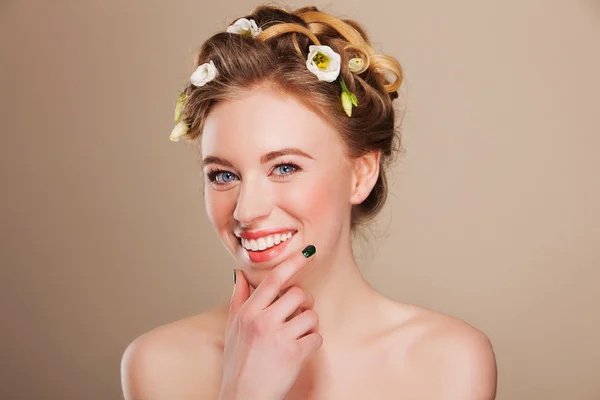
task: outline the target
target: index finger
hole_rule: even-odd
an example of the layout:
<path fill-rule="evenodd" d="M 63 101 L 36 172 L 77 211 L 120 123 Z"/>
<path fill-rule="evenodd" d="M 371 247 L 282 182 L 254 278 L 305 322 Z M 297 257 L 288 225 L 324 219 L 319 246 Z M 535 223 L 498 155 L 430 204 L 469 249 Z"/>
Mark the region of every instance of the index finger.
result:
<path fill-rule="evenodd" d="M 257 286 L 248 302 L 252 302 L 252 307 L 256 307 L 262 310 L 266 308 L 272 303 L 288 281 L 313 258 L 310 257 L 315 254 L 316 250 L 315 245 L 309 245 L 299 253 L 295 254 L 274 268 L 261 283 Z"/>

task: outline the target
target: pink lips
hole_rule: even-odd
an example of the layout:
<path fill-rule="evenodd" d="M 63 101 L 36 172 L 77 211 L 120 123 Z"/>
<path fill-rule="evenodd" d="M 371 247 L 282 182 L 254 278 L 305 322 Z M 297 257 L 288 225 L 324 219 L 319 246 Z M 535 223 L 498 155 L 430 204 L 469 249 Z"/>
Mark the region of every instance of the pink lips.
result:
<path fill-rule="evenodd" d="M 290 229 L 267 229 L 269 230 L 264 230 L 249 232 L 242 232 L 237 235 L 245 239 L 255 239 L 266 236 L 281 233 L 293 232 L 292 237 L 279 243 L 279 244 L 261 251 L 254 251 L 245 249 L 240 243 L 241 248 L 248 256 L 251 261 L 255 263 L 264 263 L 273 260 L 283 253 L 289 242 L 293 239 L 294 235 L 297 231 Z"/>

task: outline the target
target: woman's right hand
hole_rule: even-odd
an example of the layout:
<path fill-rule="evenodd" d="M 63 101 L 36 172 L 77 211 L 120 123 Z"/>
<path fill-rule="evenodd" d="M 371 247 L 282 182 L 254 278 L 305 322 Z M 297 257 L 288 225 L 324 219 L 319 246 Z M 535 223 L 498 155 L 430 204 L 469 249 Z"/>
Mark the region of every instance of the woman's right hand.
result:
<path fill-rule="evenodd" d="M 312 297 L 297 286 L 291 286 L 280 298 L 276 297 L 285 287 L 286 282 L 312 259 L 304 256 L 307 247 L 303 252 L 294 255 L 274 268 L 250 296 L 249 284 L 241 271 L 236 271 L 237 278 L 230 304 L 229 316 L 225 337 L 222 380 L 219 400 L 255 399 L 268 400 L 279 400 L 284 399 L 294 383 L 306 359 L 322 346 L 322 336 L 317 332 L 318 317 L 314 310 Z M 299 308 L 302 312 L 287 321 Z"/>

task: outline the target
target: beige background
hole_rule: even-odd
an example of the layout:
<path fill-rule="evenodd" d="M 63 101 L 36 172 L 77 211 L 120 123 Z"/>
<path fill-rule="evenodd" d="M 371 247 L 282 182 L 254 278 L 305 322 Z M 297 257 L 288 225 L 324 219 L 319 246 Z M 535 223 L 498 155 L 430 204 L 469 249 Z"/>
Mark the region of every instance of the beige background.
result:
<path fill-rule="evenodd" d="M 495 346 L 499 369 L 498 399 L 600 400 L 600 177 L 600 2 L 593 0 L 415 1 L 355 0 L 318 3 L 324 10 L 356 19 L 366 26 L 377 48 L 398 57 L 405 69 L 408 100 L 404 126 L 405 156 L 394 166 L 392 194 L 380 220 L 380 237 L 361 258 L 364 272 L 373 285 L 394 298 L 431 307 L 460 317 L 486 332 Z M 210 227 L 204 211 L 196 149 L 168 141 L 175 98 L 192 71 L 192 55 L 202 40 L 253 8 L 255 1 L 2 1 L 0 5 L 1 178 L 1 358 L 0 399 L 120 399 L 119 363 L 124 348 L 138 335 L 156 326 L 208 309 L 226 300 L 230 294 L 232 262 Z"/>

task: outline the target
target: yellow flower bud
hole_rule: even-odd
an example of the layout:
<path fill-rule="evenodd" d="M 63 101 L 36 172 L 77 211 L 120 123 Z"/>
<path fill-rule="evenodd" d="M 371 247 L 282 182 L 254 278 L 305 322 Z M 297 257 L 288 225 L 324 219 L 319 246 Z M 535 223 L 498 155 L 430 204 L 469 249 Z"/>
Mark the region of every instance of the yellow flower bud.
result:
<path fill-rule="evenodd" d="M 180 137 L 185 136 L 189 130 L 189 125 L 187 121 L 185 120 L 180 120 L 175 126 L 172 131 L 170 135 L 170 140 L 175 142 L 179 141 Z"/>
<path fill-rule="evenodd" d="M 346 113 L 350 118 L 351 116 L 353 103 L 352 105 L 352 100 L 350 92 L 344 91 L 343 91 L 341 95 L 341 99 L 343 108 Z"/>

